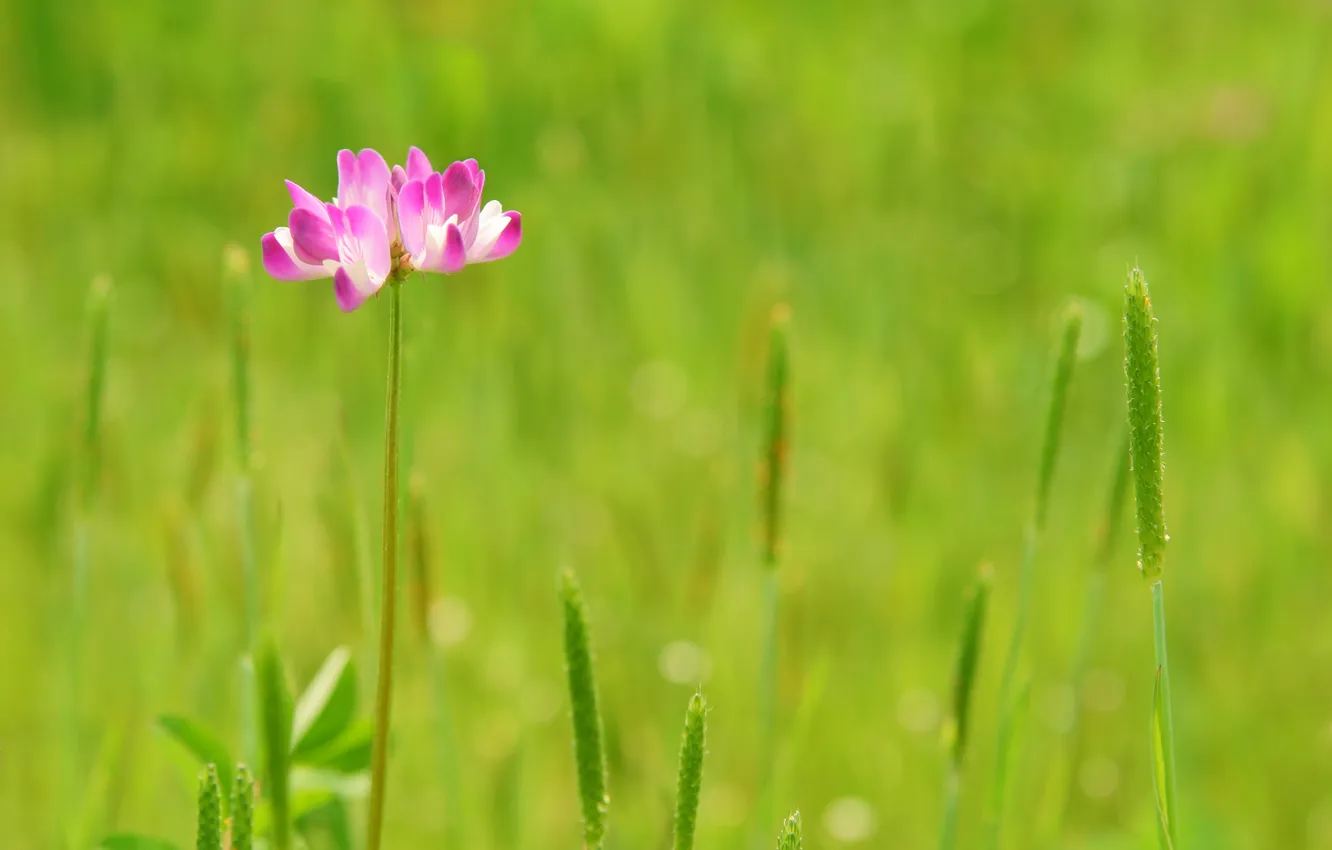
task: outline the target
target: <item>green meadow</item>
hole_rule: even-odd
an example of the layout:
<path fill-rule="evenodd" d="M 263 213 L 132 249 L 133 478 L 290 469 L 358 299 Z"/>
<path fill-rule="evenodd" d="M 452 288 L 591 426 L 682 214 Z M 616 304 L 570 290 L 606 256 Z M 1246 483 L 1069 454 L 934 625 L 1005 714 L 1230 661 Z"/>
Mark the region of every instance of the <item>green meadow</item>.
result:
<path fill-rule="evenodd" d="M 530 850 L 601 845 L 607 850 L 745 848 L 930 848 L 1121 850 L 1167 846 L 1155 788 L 1168 762 L 1171 846 L 1191 850 L 1332 849 L 1332 618 L 1332 5 L 1318 0 L 1175 2 L 496 0 L 492 3 L 8 0 L 0 9 L 0 848 L 195 848 L 200 791 L 225 832 L 236 761 L 249 765 L 259 792 L 254 831 L 269 850 L 364 849 L 369 725 L 375 698 L 390 294 L 342 314 L 328 282 L 278 283 L 260 266 L 259 237 L 287 221 L 286 178 L 327 199 L 337 192 L 336 151 L 375 147 L 393 164 L 417 144 L 437 165 L 475 156 L 487 173 L 485 195 L 523 213 L 524 243 L 510 259 L 402 282 L 401 564 L 383 848 Z M 1135 494 L 1153 445 L 1134 443 L 1135 474 L 1114 484 L 1126 457 L 1125 283 L 1135 318 L 1155 314 L 1163 417 L 1168 674 L 1157 684 L 1152 587 L 1139 569 Z M 203 729 L 218 759 L 181 745 Z M 576 643 L 590 636 L 586 682 Z M 609 805 L 587 798 L 603 776 Z M 273 797 L 290 763 L 289 800 Z"/>

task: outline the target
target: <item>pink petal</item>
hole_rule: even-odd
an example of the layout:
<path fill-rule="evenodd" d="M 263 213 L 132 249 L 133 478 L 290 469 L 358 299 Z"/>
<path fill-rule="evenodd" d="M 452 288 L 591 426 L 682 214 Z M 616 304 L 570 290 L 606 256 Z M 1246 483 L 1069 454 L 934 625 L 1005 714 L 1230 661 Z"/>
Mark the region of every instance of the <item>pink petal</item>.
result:
<path fill-rule="evenodd" d="M 360 178 L 356 154 L 347 148 L 337 152 L 337 166 L 339 177 L 336 202 L 340 205 L 345 206 L 355 201 L 354 195 L 359 192 Z"/>
<path fill-rule="evenodd" d="M 473 244 L 477 238 L 482 197 L 485 181 L 485 171 L 478 169 L 475 176 L 476 190 L 474 200 L 470 209 L 464 214 L 459 214 L 459 220 L 463 231 L 464 243 L 469 246 Z"/>
<path fill-rule="evenodd" d="M 390 185 L 391 191 L 395 192 L 399 192 L 409 179 L 405 170 L 400 165 L 394 165 L 391 172 Z"/>
<path fill-rule="evenodd" d="M 321 208 L 317 214 L 305 208 L 296 208 L 289 217 L 289 225 L 296 257 L 307 264 L 317 265 L 326 260 L 339 258 L 335 234 L 326 212 Z"/>
<path fill-rule="evenodd" d="M 463 165 L 467 167 L 469 171 L 472 175 L 475 181 L 479 172 L 479 168 L 477 160 L 473 158 L 470 158 L 463 161 Z"/>
<path fill-rule="evenodd" d="M 335 234 L 335 238 L 340 244 L 348 232 L 348 228 L 344 211 L 336 205 L 330 203 L 325 205 L 325 211 Z"/>
<path fill-rule="evenodd" d="M 407 160 L 407 174 L 409 180 L 419 180 L 423 181 L 433 172 L 428 157 L 418 148 L 414 146 L 409 149 Z"/>
<path fill-rule="evenodd" d="M 446 217 L 444 213 L 445 207 L 445 198 L 442 175 L 438 173 L 431 173 L 425 183 L 425 199 L 426 207 L 433 213 L 426 219 L 433 224 L 442 224 Z"/>
<path fill-rule="evenodd" d="M 398 210 L 400 230 L 404 248 L 413 255 L 419 255 L 425 246 L 425 225 L 423 217 L 425 205 L 425 185 L 419 180 L 411 180 L 400 190 L 398 198 Z"/>
<path fill-rule="evenodd" d="M 459 271 L 466 265 L 466 252 L 461 231 L 455 224 L 449 223 L 446 229 L 446 237 L 444 245 L 444 253 L 441 265 L 443 272 L 447 274 Z"/>
<path fill-rule="evenodd" d="M 473 175 L 463 162 L 454 162 L 443 172 L 442 176 L 445 218 L 451 215 L 457 215 L 460 223 L 468 216 L 475 206 L 474 200 L 479 196 Z"/>
<path fill-rule="evenodd" d="M 262 264 L 270 276 L 280 281 L 302 281 L 327 276 L 327 272 L 318 267 L 302 267 L 278 239 L 275 232 L 265 233 L 261 240 Z"/>
<path fill-rule="evenodd" d="M 340 308 L 345 312 L 350 312 L 362 305 L 371 293 L 357 287 L 351 276 L 345 267 L 340 267 L 334 275 L 334 290 Z"/>
<path fill-rule="evenodd" d="M 322 216 L 324 209 L 323 203 L 316 197 L 292 181 L 286 179 L 285 183 L 293 202 L 294 208 L 299 209 L 305 209 Z"/>
<path fill-rule="evenodd" d="M 515 211 L 510 211 L 503 214 L 508 217 L 509 222 L 501 233 L 495 244 L 483 261 L 492 261 L 502 259 L 513 253 L 519 246 L 522 237 L 521 214 Z"/>
<path fill-rule="evenodd" d="M 364 260 L 372 283 L 378 286 L 387 278 L 391 268 L 390 250 L 387 233 L 384 223 L 367 206 L 353 205 L 345 210 L 351 236 L 361 245 L 361 256 Z"/>
<path fill-rule="evenodd" d="M 344 202 L 344 206 L 351 202 L 366 204 L 383 221 L 388 221 L 388 195 L 391 177 L 387 163 L 377 151 L 368 148 L 362 150 L 357 157 L 361 183 L 362 195 L 359 200 Z"/>

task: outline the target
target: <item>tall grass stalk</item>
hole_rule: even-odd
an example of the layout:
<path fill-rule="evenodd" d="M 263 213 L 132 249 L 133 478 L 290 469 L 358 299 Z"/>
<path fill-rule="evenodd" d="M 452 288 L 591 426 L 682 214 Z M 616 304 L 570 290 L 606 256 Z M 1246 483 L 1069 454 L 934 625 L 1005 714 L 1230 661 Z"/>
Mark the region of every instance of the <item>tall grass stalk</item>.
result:
<path fill-rule="evenodd" d="M 291 846 L 291 740 L 293 724 L 293 702 L 286 680 L 283 666 L 275 644 L 271 640 L 259 649 L 256 663 L 259 704 L 263 743 L 263 759 L 266 795 L 270 803 L 271 826 L 270 839 L 272 850 L 288 850 Z"/>
<path fill-rule="evenodd" d="M 112 284 L 109 276 L 99 275 L 91 282 L 86 313 L 87 363 L 81 417 L 81 432 L 77 449 L 78 471 L 72 526 L 71 572 L 67 612 L 61 612 L 68 625 L 65 633 L 68 678 L 65 725 L 64 796 L 71 810 L 64 813 L 65 840 L 75 846 L 84 840 L 77 827 L 81 820 L 75 813 L 83 796 L 84 763 L 81 716 L 82 694 L 82 659 L 88 613 L 88 591 L 91 569 L 91 516 L 99 490 L 102 453 L 102 414 L 104 390 L 106 382 L 109 312 Z"/>
<path fill-rule="evenodd" d="M 372 748 L 370 797 L 367 819 L 366 850 L 380 850 L 385 796 L 388 736 L 390 725 L 397 587 L 399 480 L 399 453 L 402 344 L 401 298 L 402 284 L 399 280 L 389 279 L 389 354 L 388 363 L 383 507 L 382 568 L 380 601 L 381 607 L 377 681 L 374 720 L 375 728 Z"/>
<path fill-rule="evenodd" d="M 445 797 L 447 846 L 462 846 L 467 832 L 465 821 L 468 809 L 463 800 L 463 785 L 457 757 L 456 740 L 448 699 L 447 680 L 444 652 L 432 640 L 429 621 L 430 614 L 431 584 L 430 578 L 431 552 L 422 483 L 414 477 L 408 489 L 406 544 L 412 574 L 411 610 L 418 643 L 428 669 L 432 702 L 438 763 Z"/>
<path fill-rule="evenodd" d="M 757 837 L 759 826 L 771 823 L 776 741 L 776 712 L 779 659 L 779 609 L 780 593 L 778 572 L 781 553 L 781 508 L 788 453 L 789 427 L 789 354 L 788 331 L 790 311 L 786 304 L 778 304 L 771 311 L 765 411 L 765 438 L 759 478 L 759 493 L 762 522 L 761 538 L 763 571 L 762 582 L 761 646 L 757 722 L 759 754 L 758 772 L 760 787 L 755 823 Z"/>
<path fill-rule="evenodd" d="M 949 762 L 944 791 L 944 812 L 940 843 L 941 850 L 952 850 L 956 844 L 956 822 L 961 789 L 962 772 L 968 740 L 970 708 L 981 652 L 984 624 L 993 575 L 992 568 L 987 564 L 982 566 L 970 592 L 954 676 L 953 693 L 952 722 L 949 731 L 950 742 Z"/>
<path fill-rule="evenodd" d="M 674 850 L 692 850 L 700 797 L 703 765 L 706 749 L 706 722 L 707 708 L 705 700 L 701 693 L 697 693 L 691 699 L 687 709 L 679 759 L 676 809 L 674 821 Z"/>
<path fill-rule="evenodd" d="M 1126 427 L 1122 436 L 1116 443 L 1117 451 L 1103 518 L 1098 530 L 1092 567 L 1085 590 L 1078 636 L 1070 666 L 1069 681 L 1072 691 L 1074 708 L 1071 725 L 1065 734 L 1067 744 L 1061 770 L 1053 776 L 1055 801 L 1049 809 L 1051 817 L 1044 830 L 1047 842 L 1052 842 L 1060 833 L 1075 781 L 1076 767 L 1080 760 L 1083 747 L 1082 735 L 1087 673 L 1100 623 L 1108 571 L 1120 533 L 1130 474 L 1129 447 L 1129 434 Z"/>
<path fill-rule="evenodd" d="M 251 458 L 251 411 L 250 344 L 248 311 L 249 257 L 243 248 L 232 243 L 224 249 L 223 264 L 228 286 L 230 321 L 230 346 L 237 474 L 235 494 L 238 550 L 241 570 L 242 598 L 241 624 L 243 653 L 239 667 L 240 683 L 241 752 L 247 760 L 256 756 L 257 730 L 254 660 L 261 594 L 255 528 Z"/>
<path fill-rule="evenodd" d="M 564 646 L 573 724 L 575 757 L 581 808 L 584 824 L 584 847 L 590 850 L 601 847 L 605 833 L 609 804 L 606 760 L 603 744 L 603 728 L 595 681 L 593 657 L 586 611 L 579 586 L 571 570 L 563 574 L 561 592 L 565 625 Z"/>
<path fill-rule="evenodd" d="M 1038 547 L 1048 512 L 1050 492 L 1058 458 L 1067 393 L 1076 359 L 1083 315 L 1078 307 L 1070 306 L 1064 314 L 1058 352 L 1053 375 L 1040 454 L 1033 515 L 1027 527 L 1019 570 L 1016 609 L 1000 682 L 994 781 L 991 786 L 984 845 L 991 850 L 1000 846 L 1016 710 L 1014 690 L 1029 613 Z"/>
<path fill-rule="evenodd" d="M 1163 512 L 1163 426 L 1157 331 L 1147 281 L 1136 266 L 1129 274 L 1125 290 L 1124 330 L 1128 420 L 1139 546 L 1139 569 L 1151 585 L 1154 646 L 1158 684 L 1154 708 L 1153 736 L 1154 760 L 1158 765 L 1156 786 L 1157 804 L 1161 817 L 1160 840 L 1162 848 L 1177 847 L 1176 767 L 1169 666 L 1167 657 L 1163 575 L 1165 550 L 1168 539 Z"/>

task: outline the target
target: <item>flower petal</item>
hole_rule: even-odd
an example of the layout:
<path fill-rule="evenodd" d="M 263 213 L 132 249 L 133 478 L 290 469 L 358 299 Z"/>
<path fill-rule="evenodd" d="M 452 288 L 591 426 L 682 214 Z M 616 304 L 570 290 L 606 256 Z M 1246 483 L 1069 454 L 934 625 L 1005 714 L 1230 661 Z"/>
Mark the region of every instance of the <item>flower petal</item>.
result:
<path fill-rule="evenodd" d="M 400 191 L 409 179 L 406 172 L 402 166 L 394 165 L 391 170 L 390 185 L 391 191 L 395 193 Z"/>
<path fill-rule="evenodd" d="M 365 270 L 363 264 L 358 263 L 350 271 L 348 266 L 339 267 L 334 276 L 334 291 L 340 308 L 345 312 L 351 312 L 365 302 L 374 291 L 367 286 L 364 277 Z M 357 277 L 361 278 L 358 284 Z"/>
<path fill-rule="evenodd" d="M 329 276 L 324 268 L 303 263 L 296 258 L 293 252 L 290 231 L 284 227 L 264 235 L 261 240 L 262 260 L 265 269 L 272 278 L 283 281 L 303 281 Z"/>
<path fill-rule="evenodd" d="M 390 248 L 385 223 L 373 213 L 369 207 L 358 205 L 352 205 L 345 210 L 351 236 L 360 246 L 360 258 L 364 261 L 370 281 L 377 290 L 387 278 L 391 269 Z"/>
<path fill-rule="evenodd" d="M 463 162 L 453 162 L 442 174 L 445 219 L 452 215 L 457 215 L 460 222 L 470 215 L 475 206 L 475 200 L 479 196 L 474 176 Z"/>
<path fill-rule="evenodd" d="M 502 206 L 498 201 L 492 200 L 484 206 L 475 218 L 475 231 L 474 240 L 467 248 L 467 258 L 469 262 L 480 262 L 487 259 L 502 233 L 507 227 L 509 220 L 502 212 Z"/>
<path fill-rule="evenodd" d="M 337 167 L 339 176 L 336 202 L 341 208 L 355 202 L 359 192 L 360 178 L 357 158 L 355 153 L 348 149 L 338 151 L 337 158 Z"/>
<path fill-rule="evenodd" d="M 295 209 L 305 209 L 322 216 L 324 212 L 324 205 L 317 197 L 289 179 L 285 183 L 291 197 Z"/>
<path fill-rule="evenodd" d="M 289 224 L 295 256 L 301 261 L 313 265 L 319 264 L 328 259 L 337 259 L 338 255 L 337 243 L 333 227 L 325 211 L 321 209 L 317 214 L 303 207 L 293 210 L 289 217 Z"/>
<path fill-rule="evenodd" d="M 428 157 L 418 148 L 414 146 L 409 149 L 407 157 L 407 166 L 406 170 L 408 179 L 424 181 L 433 171 Z"/>
<path fill-rule="evenodd" d="M 519 247 L 522 238 L 521 213 L 514 211 L 510 211 L 502 214 L 501 218 L 507 218 L 507 224 L 502 230 L 490 251 L 481 261 L 486 262 L 502 259 L 510 255 Z"/>
<path fill-rule="evenodd" d="M 461 231 L 457 225 L 451 222 L 446 225 L 446 230 L 441 267 L 442 271 L 447 274 L 459 271 L 466 265 L 466 252 Z"/>
<path fill-rule="evenodd" d="M 400 230 L 402 237 L 403 247 L 414 256 L 422 253 L 425 247 L 425 224 L 423 218 L 425 206 L 425 185 L 419 180 L 411 180 L 401 188 L 398 198 L 398 213 Z"/>
<path fill-rule="evenodd" d="M 445 212 L 445 198 L 443 187 L 442 175 L 438 173 L 432 173 L 425 182 L 425 202 L 427 211 L 425 218 L 427 224 L 442 225 L 446 219 Z"/>
<path fill-rule="evenodd" d="M 463 165 L 466 166 L 473 177 L 475 182 L 478 178 L 479 168 L 477 160 L 473 158 L 470 158 L 463 161 Z"/>
<path fill-rule="evenodd" d="M 367 205 L 383 223 L 388 221 L 388 195 L 391 177 L 389 167 L 380 153 L 367 147 L 359 153 L 357 158 L 363 195 L 360 201 L 344 201 L 344 208 L 352 203 L 361 203 Z"/>

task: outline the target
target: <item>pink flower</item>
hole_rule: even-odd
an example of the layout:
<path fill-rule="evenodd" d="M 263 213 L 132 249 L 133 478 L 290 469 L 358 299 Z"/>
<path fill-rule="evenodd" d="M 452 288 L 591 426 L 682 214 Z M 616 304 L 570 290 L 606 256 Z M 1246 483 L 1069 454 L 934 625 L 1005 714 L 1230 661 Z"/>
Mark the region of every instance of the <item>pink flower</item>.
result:
<path fill-rule="evenodd" d="M 505 212 L 497 200 L 481 206 L 485 175 L 474 159 L 452 163 L 442 173 L 429 171 L 428 162 L 422 154 L 414 169 L 410 154 L 409 164 L 397 201 L 402 245 L 410 255 L 413 266 L 422 270 L 449 273 L 459 271 L 467 264 L 501 259 L 513 253 L 521 242 L 521 215 L 513 211 Z"/>
<path fill-rule="evenodd" d="M 390 168 L 375 150 L 340 151 L 337 158 L 339 178 L 337 198 L 327 205 L 292 181 L 286 183 L 294 205 L 287 224 L 262 237 L 264 267 L 274 279 L 291 281 L 333 277 L 338 304 L 345 311 L 354 310 L 392 278 L 400 279 L 413 269 L 451 273 L 470 263 L 499 259 L 512 253 L 521 242 L 521 216 L 516 212 L 504 212 L 497 200 L 480 206 L 485 174 L 473 160 L 452 163 L 443 173 L 434 173 L 426 155 L 414 146 L 408 153 L 407 166 Z"/>

